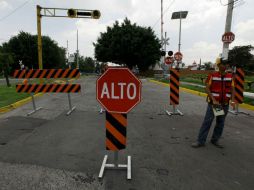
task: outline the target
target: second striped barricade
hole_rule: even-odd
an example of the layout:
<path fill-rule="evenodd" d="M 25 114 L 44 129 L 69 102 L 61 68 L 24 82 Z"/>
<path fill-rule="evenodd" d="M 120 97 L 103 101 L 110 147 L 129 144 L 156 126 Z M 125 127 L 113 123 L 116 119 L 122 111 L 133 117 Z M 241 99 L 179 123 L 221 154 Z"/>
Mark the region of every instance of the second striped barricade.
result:
<path fill-rule="evenodd" d="M 170 113 L 167 109 L 166 112 L 169 116 L 174 115 L 183 115 L 183 114 L 180 110 L 175 107 L 178 105 L 179 105 L 179 86 L 180 82 L 179 81 L 180 75 L 179 70 L 174 68 L 170 68 L 170 105 L 174 106 L 173 107 L 173 111 L 171 112 Z"/>

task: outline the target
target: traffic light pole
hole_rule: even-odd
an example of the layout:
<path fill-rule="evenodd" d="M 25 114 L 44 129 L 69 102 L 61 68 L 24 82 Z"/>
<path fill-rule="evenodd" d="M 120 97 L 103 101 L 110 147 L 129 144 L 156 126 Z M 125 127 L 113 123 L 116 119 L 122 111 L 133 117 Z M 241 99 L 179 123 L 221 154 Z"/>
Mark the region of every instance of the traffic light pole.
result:
<path fill-rule="evenodd" d="M 78 18 L 88 18 L 99 19 L 101 14 L 100 15 L 100 11 L 96 10 L 75 9 L 57 8 L 44 8 L 37 5 L 37 27 L 38 45 L 38 59 L 39 69 L 43 69 L 42 56 L 42 47 L 41 24 L 41 20 L 42 16 L 47 17 L 59 17 Z"/>
<path fill-rule="evenodd" d="M 38 46 L 38 59 L 39 69 L 43 69 L 42 60 L 42 47 L 41 32 L 41 8 L 38 4 L 37 7 L 37 30 Z"/>

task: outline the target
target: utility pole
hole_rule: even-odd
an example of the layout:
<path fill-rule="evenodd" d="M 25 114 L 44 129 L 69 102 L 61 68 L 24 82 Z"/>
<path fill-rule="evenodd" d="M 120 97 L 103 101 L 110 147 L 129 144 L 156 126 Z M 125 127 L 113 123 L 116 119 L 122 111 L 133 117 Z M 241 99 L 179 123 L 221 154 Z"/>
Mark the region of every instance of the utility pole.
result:
<path fill-rule="evenodd" d="M 231 32 L 232 14 L 233 16 L 234 1 L 236 0 L 228 0 L 227 14 L 226 19 L 225 29 L 225 33 L 227 32 Z M 229 47 L 229 43 L 225 43 L 225 42 L 223 43 L 222 58 L 225 60 L 229 59 L 228 58 Z"/>
<path fill-rule="evenodd" d="M 77 69 L 79 69 L 79 55 L 78 42 L 78 29 L 77 31 Z"/>

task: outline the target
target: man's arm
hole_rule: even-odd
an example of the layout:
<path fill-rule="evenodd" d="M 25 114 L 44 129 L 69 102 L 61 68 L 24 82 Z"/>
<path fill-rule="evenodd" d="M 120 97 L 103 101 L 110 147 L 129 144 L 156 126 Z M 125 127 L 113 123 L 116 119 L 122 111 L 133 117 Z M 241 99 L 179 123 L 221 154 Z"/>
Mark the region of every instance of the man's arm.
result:
<path fill-rule="evenodd" d="M 214 105 L 218 105 L 220 103 L 217 101 L 216 100 L 213 96 L 210 90 L 210 84 L 208 83 L 206 83 L 206 89 L 205 87 L 206 92 L 208 95 L 208 96 Z"/>

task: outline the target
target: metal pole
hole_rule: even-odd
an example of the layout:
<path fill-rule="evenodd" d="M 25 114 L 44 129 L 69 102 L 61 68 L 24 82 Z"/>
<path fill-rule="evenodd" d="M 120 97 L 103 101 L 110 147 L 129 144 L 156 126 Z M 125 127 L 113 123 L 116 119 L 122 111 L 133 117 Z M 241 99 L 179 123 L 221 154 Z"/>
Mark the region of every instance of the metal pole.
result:
<path fill-rule="evenodd" d="M 78 43 L 78 29 L 77 31 L 77 69 L 79 69 L 79 56 Z"/>
<path fill-rule="evenodd" d="M 41 8 L 38 4 L 37 7 L 37 28 L 38 44 L 38 59 L 39 69 L 43 69 L 42 60 L 42 47 L 41 32 Z"/>
<path fill-rule="evenodd" d="M 164 44 L 164 48 L 166 53 L 166 43 Z M 166 37 L 167 37 L 167 32 L 165 32 L 165 40 L 166 40 Z M 166 42 L 166 41 L 165 41 Z"/>
<path fill-rule="evenodd" d="M 114 166 L 117 167 L 118 167 L 118 151 L 114 151 Z"/>
<path fill-rule="evenodd" d="M 227 14 L 226 19 L 225 29 L 225 33 L 228 32 L 232 31 L 231 30 L 232 17 L 233 13 L 234 4 L 234 0 L 228 0 Z M 223 54 L 223 59 L 227 60 L 228 58 L 229 47 L 229 43 L 225 43 L 224 41 L 223 46 L 223 51 L 222 56 Z"/>
<path fill-rule="evenodd" d="M 180 15 L 180 22 L 179 35 L 179 39 L 178 52 L 180 52 L 181 40 L 181 22 L 182 18 L 181 17 L 181 12 Z"/>

